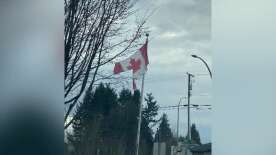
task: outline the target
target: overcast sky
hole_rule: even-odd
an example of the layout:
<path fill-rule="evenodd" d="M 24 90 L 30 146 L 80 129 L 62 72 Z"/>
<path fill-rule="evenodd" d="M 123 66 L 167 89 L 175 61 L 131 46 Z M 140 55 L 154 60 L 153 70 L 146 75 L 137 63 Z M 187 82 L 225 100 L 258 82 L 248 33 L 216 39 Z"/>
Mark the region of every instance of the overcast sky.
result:
<path fill-rule="evenodd" d="M 196 59 L 190 57 L 191 54 L 196 54 L 205 59 L 212 69 L 212 55 L 210 42 L 211 40 L 211 5 L 210 0 L 141 0 L 137 5 L 138 9 L 148 11 L 155 10 L 151 17 L 146 21 L 150 31 L 148 50 L 150 63 L 145 82 L 145 92 L 152 92 L 158 103 L 161 106 L 177 105 L 180 97 L 183 96 L 187 96 L 187 80 L 186 71 L 195 74 L 191 101 L 191 104 L 211 104 L 211 80 L 203 63 Z M 203 142 L 211 142 L 211 110 L 192 110 L 191 117 L 191 122 L 196 124 L 199 129 Z M 180 116 L 180 134 L 186 134 L 187 130 L 187 114 L 186 109 L 182 109 Z M 164 112 L 168 114 L 169 120 L 172 128 L 176 132 L 176 126 L 177 110 L 168 110 L 166 111 L 160 111 L 160 113 Z M 187 100 L 183 100 L 183 104 L 187 104 Z"/>

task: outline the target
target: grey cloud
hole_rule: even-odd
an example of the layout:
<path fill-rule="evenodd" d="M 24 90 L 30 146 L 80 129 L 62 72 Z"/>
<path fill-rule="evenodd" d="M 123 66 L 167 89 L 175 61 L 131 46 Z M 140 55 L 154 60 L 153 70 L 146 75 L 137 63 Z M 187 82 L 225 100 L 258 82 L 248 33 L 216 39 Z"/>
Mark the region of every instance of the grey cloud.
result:
<path fill-rule="evenodd" d="M 183 30 L 183 29 L 187 31 L 189 35 L 184 39 L 197 40 L 210 40 L 210 32 L 211 22 L 210 18 L 211 16 L 210 5 L 211 5 L 209 0 L 198 0 L 190 1 L 193 3 L 188 3 L 184 1 L 175 0 L 171 0 L 164 3 L 159 4 L 158 9 L 153 17 L 152 17 L 150 22 L 155 24 L 160 33 L 170 31 L 178 33 Z"/>
<path fill-rule="evenodd" d="M 188 71 L 192 73 L 206 73 L 208 76 L 196 77 L 193 92 L 194 96 L 197 96 L 201 94 L 211 94 L 211 80 L 205 67 L 200 61 L 190 57 L 190 54 L 194 53 L 203 57 L 209 64 L 211 67 L 211 59 L 212 55 L 211 46 L 211 0 L 141 0 L 137 3 L 137 7 L 140 11 L 153 9 L 157 8 L 153 15 L 148 19 L 147 24 L 150 30 L 149 45 L 149 55 L 150 63 L 145 83 L 145 92 L 152 92 L 157 101 L 160 106 L 177 105 L 180 96 L 186 96 L 187 92 L 187 85 L 186 72 Z M 210 132 L 208 132 L 211 127 L 210 114 L 203 112 L 195 112 L 191 121 L 197 123 L 202 133 L 203 141 L 210 141 Z M 204 97 L 193 97 L 190 101 L 194 104 L 212 104 L 212 99 Z M 169 111 L 161 111 L 167 113 L 172 126 L 175 130 L 175 125 L 176 119 L 175 115 L 176 111 L 171 110 Z M 182 121 L 180 122 L 186 124 L 186 112 L 182 111 L 181 115 Z M 180 130 L 185 132 L 186 126 L 182 125 Z"/>

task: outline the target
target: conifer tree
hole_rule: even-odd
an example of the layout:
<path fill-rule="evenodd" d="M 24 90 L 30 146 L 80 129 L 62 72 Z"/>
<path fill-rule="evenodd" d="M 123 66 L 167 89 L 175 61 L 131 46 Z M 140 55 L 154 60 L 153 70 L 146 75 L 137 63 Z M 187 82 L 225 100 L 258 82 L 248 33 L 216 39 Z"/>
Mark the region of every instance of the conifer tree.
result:
<path fill-rule="evenodd" d="M 155 140 L 159 142 L 166 142 L 170 141 L 173 136 L 168 120 L 167 115 L 164 113 L 161 118 L 161 121 L 157 131 L 155 135 Z"/>
<path fill-rule="evenodd" d="M 135 154 L 135 148 L 137 132 L 140 100 L 140 92 L 136 91 L 132 94 L 130 90 L 124 89 L 119 93 L 118 98 L 114 89 L 112 89 L 108 84 L 101 84 L 93 91 L 88 89 L 82 103 L 77 106 L 75 118 L 72 124 L 73 132 L 67 134 L 67 138 L 70 144 L 73 144 L 74 148 L 74 155 L 86 155 L 99 153 L 102 155 L 128 155 Z M 146 105 L 143 109 L 140 139 L 140 154 L 147 155 L 151 155 L 153 147 L 153 132 L 150 123 L 156 122 L 156 118 L 158 108 L 157 103 L 152 95 L 153 94 L 148 94 L 145 100 Z"/>
<path fill-rule="evenodd" d="M 169 123 L 168 119 L 166 114 L 164 113 L 161 118 L 161 121 L 155 135 L 155 141 L 158 142 L 165 142 L 166 144 L 166 155 L 170 155 L 170 147 L 173 145 L 175 145 L 175 141 L 176 142 L 174 137 L 173 136 Z"/>
<path fill-rule="evenodd" d="M 196 125 L 194 124 L 192 124 L 191 129 L 191 137 L 192 143 L 198 144 L 201 145 L 201 142 L 200 135 L 197 129 L 196 130 Z"/>
<path fill-rule="evenodd" d="M 72 124 L 73 132 L 70 138 L 72 144 L 74 145 L 76 152 L 75 154 L 80 154 L 84 155 L 89 154 L 94 154 L 101 145 L 103 141 L 108 134 L 106 133 L 111 133 L 108 128 L 110 126 L 105 122 L 110 114 L 112 109 L 115 109 L 117 102 L 117 96 L 115 91 L 108 85 L 101 84 L 94 90 L 96 91 L 87 90 L 83 102 L 77 107 L 76 111 L 76 115 L 74 120 Z"/>
<path fill-rule="evenodd" d="M 147 95 L 146 93 L 146 99 L 145 97 L 146 105 L 143 111 L 143 116 L 149 124 L 151 123 L 155 123 L 158 121 L 155 119 L 158 113 L 158 108 L 159 108 L 157 104 L 157 103 L 156 99 L 155 101 L 153 96 L 152 93 L 148 93 Z"/>
<path fill-rule="evenodd" d="M 155 124 L 157 121 L 156 117 L 158 113 L 158 110 L 157 101 L 155 101 L 153 96 L 152 93 L 148 93 L 147 95 L 146 93 L 145 104 L 144 102 L 145 106 L 143 109 L 142 116 L 141 130 L 140 143 L 140 154 L 147 155 L 152 155 L 152 151 L 154 139 L 153 137 L 152 124 Z"/>

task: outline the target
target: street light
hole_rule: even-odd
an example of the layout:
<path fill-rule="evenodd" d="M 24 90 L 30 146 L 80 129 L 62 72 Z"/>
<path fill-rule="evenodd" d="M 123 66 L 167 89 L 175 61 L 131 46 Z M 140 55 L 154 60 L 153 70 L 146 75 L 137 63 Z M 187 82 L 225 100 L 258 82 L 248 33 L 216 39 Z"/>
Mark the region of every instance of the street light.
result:
<path fill-rule="evenodd" d="M 203 61 L 205 60 L 200 57 L 196 55 L 190 55 L 194 58 L 198 58 L 199 59 L 204 63 L 208 70 L 211 78 L 212 78 L 212 73 L 207 63 L 205 62 L 207 61 Z"/>

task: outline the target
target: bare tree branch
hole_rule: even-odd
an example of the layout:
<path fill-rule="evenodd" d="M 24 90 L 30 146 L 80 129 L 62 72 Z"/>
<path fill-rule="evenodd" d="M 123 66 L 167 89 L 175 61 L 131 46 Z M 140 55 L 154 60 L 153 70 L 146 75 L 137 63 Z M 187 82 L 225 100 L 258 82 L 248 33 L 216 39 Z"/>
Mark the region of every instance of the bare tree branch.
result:
<path fill-rule="evenodd" d="M 129 22 L 128 18 L 136 12 L 132 9 L 134 4 L 131 0 L 65 0 L 65 15 L 64 44 L 65 48 L 64 65 L 64 93 L 66 109 L 65 114 L 65 128 L 69 127 L 73 119 L 69 121 L 67 120 L 69 115 L 73 115 L 72 111 L 87 89 L 93 89 L 97 82 L 103 80 L 110 80 L 112 75 L 108 74 L 104 75 L 98 73 L 101 67 L 111 63 L 116 59 L 136 49 L 140 42 L 141 35 L 144 31 L 145 20 L 143 20 L 134 27 L 135 24 Z"/>

